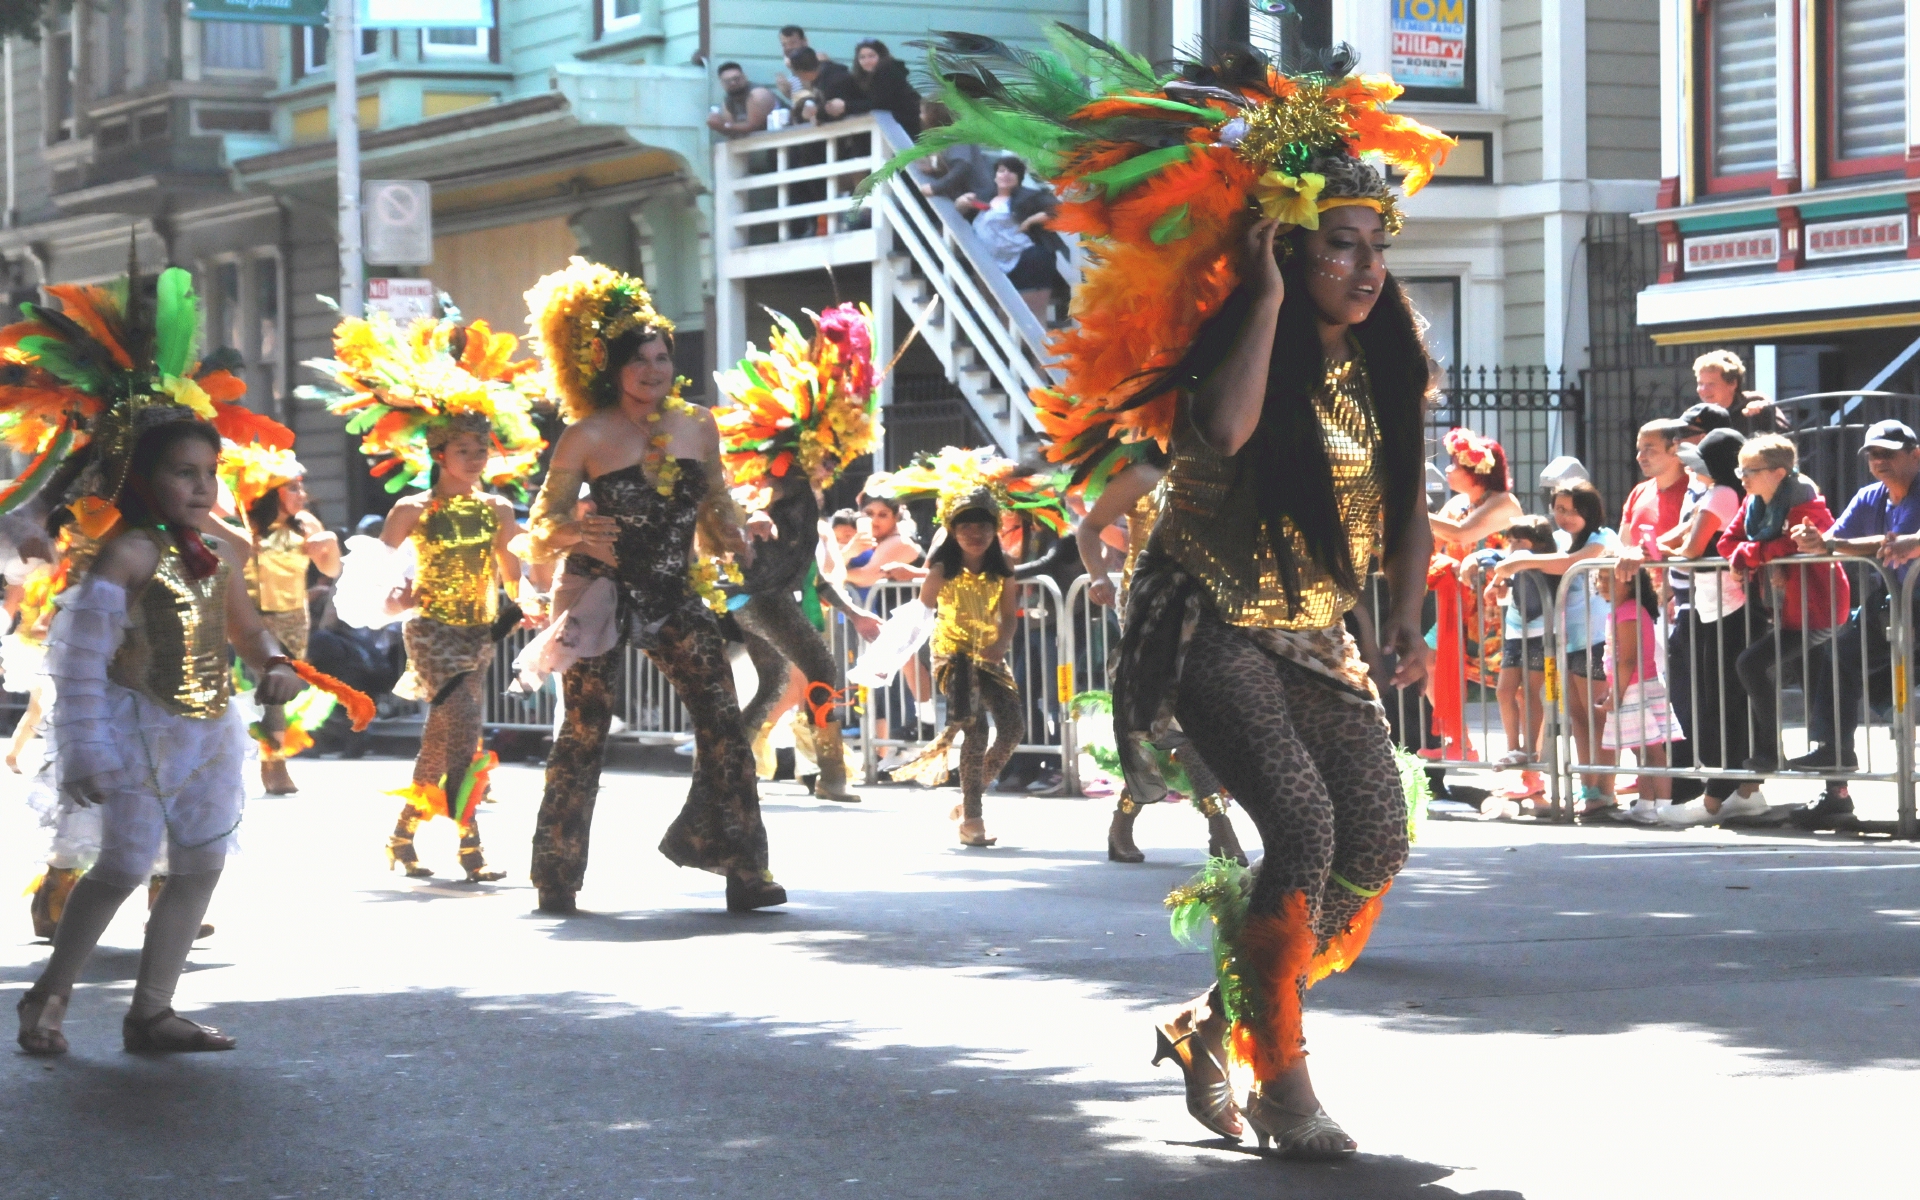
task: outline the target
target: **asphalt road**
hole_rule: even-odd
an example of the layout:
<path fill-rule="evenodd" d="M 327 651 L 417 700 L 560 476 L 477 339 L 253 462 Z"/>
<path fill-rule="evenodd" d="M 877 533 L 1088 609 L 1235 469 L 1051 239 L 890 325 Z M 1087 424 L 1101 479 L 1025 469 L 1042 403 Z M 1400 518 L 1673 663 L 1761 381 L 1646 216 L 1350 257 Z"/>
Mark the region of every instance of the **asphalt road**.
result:
<path fill-rule="evenodd" d="M 1363 1145 L 1360 1157 L 1335 1167 L 1276 1163 L 1214 1138 L 1185 1115 L 1176 1070 L 1150 1068 L 1150 1013 L 1205 986 L 1208 958 L 1169 939 L 1160 898 L 1200 862 L 1205 829 L 1188 808 L 1144 812 L 1137 828 L 1147 865 L 1109 864 L 1103 852 L 1107 802 L 989 797 L 990 851 L 954 846 L 947 791 L 870 788 L 862 806 L 827 806 L 776 784 L 764 793 L 775 867 L 793 898 L 783 911 L 727 916 L 718 877 L 674 869 L 652 849 L 686 788 L 675 773 L 609 773 L 581 917 L 537 916 L 524 873 L 540 774 L 505 767 L 483 827 L 504 884 L 409 881 L 382 869 L 402 762 L 296 762 L 302 795 L 255 802 L 178 1000 L 181 1008 L 240 1037 L 233 1054 L 140 1059 L 121 1052 L 118 1026 L 135 968 L 141 916 L 130 903 L 95 956 L 73 1003 L 66 1059 L 0 1058 L 0 1196 L 25 1198 L 270 1197 L 638 1198 L 1083 1197 L 1744 1197 L 1914 1194 L 1910 1125 L 1920 1105 L 1920 846 L 1769 834 L 1427 823 L 1365 959 L 1311 994 L 1307 1028 L 1322 1099 Z M 16 995 L 44 961 L 17 900 L 0 937 L 0 986 Z M 5 804 L 0 830 L 23 883 L 32 841 L 19 804 Z M 420 838 L 428 863 L 454 875 L 452 831 L 443 821 Z"/>

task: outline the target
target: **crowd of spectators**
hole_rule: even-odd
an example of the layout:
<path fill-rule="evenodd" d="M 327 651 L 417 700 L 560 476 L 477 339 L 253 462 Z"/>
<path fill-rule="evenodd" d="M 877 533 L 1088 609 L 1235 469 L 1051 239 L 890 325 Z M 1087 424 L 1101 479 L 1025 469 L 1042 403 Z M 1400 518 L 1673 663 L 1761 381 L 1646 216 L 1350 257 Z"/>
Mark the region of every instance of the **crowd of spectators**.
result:
<path fill-rule="evenodd" d="M 1539 773 L 1546 662 L 1560 652 L 1574 751 L 1581 766 L 1612 768 L 1626 752 L 1642 767 L 1678 771 L 1622 780 L 1613 769 L 1580 774 L 1574 810 L 1646 824 L 1685 825 L 1778 818 L 1760 790 L 1764 777 L 1790 771 L 1826 778 L 1819 802 L 1784 815 L 1802 828 L 1833 828 L 1854 819 L 1846 773 L 1856 770 L 1863 707 L 1888 705 L 1904 674 L 1894 668 L 1892 628 L 1906 571 L 1920 553 L 1920 439 L 1907 423 L 1889 418 L 1869 426 L 1859 449 L 1874 480 L 1838 507 L 1805 472 L 1780 405 L 1747 388 L 1745 363 L 1734 353 L 1717 349 L 1694 362 L 1698 403 L 1637 430 L 1635 459 L 1643 478 L 1623 501 L 1617 527 L 1606 526 L 1604 502 L 1577 463 L 1556 461 L 1549 491 L 1552 523 L 1521 515 L 1498 444 L 1463 430 L 1446 438 L 1452 498 L 1433 515 L 1439 581 L 1458 575 L 1468 600 L 1455 617 L 1464 633 L 1436 638 L 1438 675 L 1493 686 L 1509 753 L 1495 765 L 1522 770 L 1519 785 L 1488 793 L 1482 811 L 1507 816 L 1546 802 Z M 1434 760 L 1474 758 L 1457 698 L 1444 685 L 1420 705 L 1425 730 L 1415 742 Z M 1808 751 L 1788 759 L 1779 744 L 1782 694 L 1795 687 L 1803 693 Z M 1833 556 L 1876 558 L 1892 573 L 1892 590 L 1877 570 L 1848 572 Z M 1576 571 L 1575 564 L 1598 556 L 1617 565 Z M 1550 599 L 1561 614 L 1556 625 L 1542 619 Z"/>
<path fill-rule="evenodd" d="M 827 125 L 862 113 L 887 112 L 910 138 L 951 122 L 951 114 L 936 100 L 922 97 L 911 81 L 907 67 L 877 38 L 857 42 L 850 67 L 811 47 L 804 28 L 790 24 L 779 31 L 782 65 L 771 84 L 754 83 L 740 62 L 722 62 L 715 71 L 724 95 L 708 116 L 708 126 L 726 139 L 799 125 Z M 1048 226 L 1059 204 L 1051 188 L 1030 180 L 1026 162 L 990 147 L 963 145 L 948 148 L 915 167 L 922 195 L 950 200 L 976 233 L 982 253 L 1004 272 L 1042 325 L 1065 313 L 1069 287 L 1057 264 L 1068 247 Z M 826 180 L 789 184 L 788 203 L 801 204 L 827 199 Z M 832 218 L 822 215 L 792 221 L 788 236 L 799 238 L 827 232 Z M 824 145 L 790 148 L 788 166 L 816 165 L 826 161 Z M 748 173 L 768 173 L 778 165 L 771 150 L 749 157 Z M 748 193 L 749 211 L 773 206 L 776 196 L 770 189 Z M 777 240 L 778 231 L 769 226 L 750 229 L 749 243 Z M 860 153 L 859 147 L 843 146 L 840 158 Z"/>

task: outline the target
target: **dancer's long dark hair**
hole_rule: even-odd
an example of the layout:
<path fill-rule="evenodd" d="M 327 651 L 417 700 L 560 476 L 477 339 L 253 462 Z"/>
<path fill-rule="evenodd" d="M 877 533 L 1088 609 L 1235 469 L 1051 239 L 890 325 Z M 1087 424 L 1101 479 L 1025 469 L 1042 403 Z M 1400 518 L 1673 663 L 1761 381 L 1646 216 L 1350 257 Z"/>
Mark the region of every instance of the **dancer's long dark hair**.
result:
<path fill-rule="evenodd" d="M 1335 504 L 1332 468 L 1312 398 L 1324 379 L 1324 362 L 1315 306 L 1308 292 L 1302 230 L 1285 235 L 1293 250 L 1281 269 L 1286 294 L 1278 315 L 1261 418 L 1255 432 L 1237 456 L 1238 472 L 1251 482 L 1289 600 L 1298 603 L 1298 571 L 1282 522 L 1288 518 L 1301 533 L 1311 559 L 1346 589 L 1358 591 L 1348 538 Z M 1368 319 L 1350 328 L 1364 359 L 1379 438 L 1377 469 L 1385 500 L 1385 554 L 1391 556 L 1402 546 L 1410 514 L 1424 509 L 1424 421 L 1434 370 L 1404 292 L 1390 272 Z M 1192 390 L 1226 358 L 1252 310 L 1253 292 L 1243 283 L 1202 328 L 1184 358 L 1139 393 L 1147 396 L 1169 385 Z"/>

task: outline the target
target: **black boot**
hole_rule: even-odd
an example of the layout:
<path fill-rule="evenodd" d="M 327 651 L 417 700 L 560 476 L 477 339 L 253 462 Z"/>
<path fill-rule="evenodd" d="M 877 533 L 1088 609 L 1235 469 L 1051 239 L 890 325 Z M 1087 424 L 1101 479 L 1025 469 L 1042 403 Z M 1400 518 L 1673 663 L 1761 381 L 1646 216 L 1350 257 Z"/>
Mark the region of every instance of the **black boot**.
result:
<path fill-rule="evenodd" d="M 1830 788 L 1815 805 L 1801 809 L 1790 815 L 1789 823 L 1796 828 L 1804 830 L 1822 830 L 1850 828 L 1857 823 L 1850 794 L 1845 788 L 1836 789 Z"/>

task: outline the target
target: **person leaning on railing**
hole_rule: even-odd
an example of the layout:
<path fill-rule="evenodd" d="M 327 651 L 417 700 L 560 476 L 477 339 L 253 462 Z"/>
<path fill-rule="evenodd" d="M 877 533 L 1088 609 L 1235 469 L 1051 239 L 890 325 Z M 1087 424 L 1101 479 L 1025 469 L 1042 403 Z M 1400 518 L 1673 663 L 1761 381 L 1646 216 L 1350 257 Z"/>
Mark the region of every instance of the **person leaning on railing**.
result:
<path fill-rule="evenodd" d="M 1920 441 L 1911 427 L 1897 420 L 1883 420 L 1868 428 L 1862 450 L 1875 481 L 1856 492 L 1835 525 L 1823 532 L 1804 523 L 1790 531 L 1801 553 L 1876 557 L 1895 567 L 1895 579 L 1904 584 L 1908 561 L 1920 555 L 1920 495 L 1915 495 L 1915 481 L 1920 478 Z M 1888 628 L 1895 600 L 1882 586 L 1869 585 L 1869 593 L 1835 635 L 1833 653 L 1839 657 L 1838 696 L 1827 695 L 1833 685 L 1826 673 L 1816 681 L 1809 703 L 1809 737 L 1818 744 L 1807 754 L 1788 765 L 1804 769 L 1855 768 L 1854 734 L 1860 723 L 1862 695 L 1870 681 L 1883 696 L 1891 684 L 1892 656 Z M 1844 783 L 1830 787 L 1820 803 L 1794 818 L 1804 828 L 1829 828 L 1853 812 Z"/>
<path fill-rule="evenodd" d="M 1746 591 L 1740 571 L 1675 568 L 1668 571 L 1673 596 L 1666 656 L 1668 692 L 1685 738 L 1670 747 L 1674 767 L 1743 765 L 1750 752 L 1748 700 L 1732 665 L 1751 639 Z M 1724 425 L 1678 452 L 1692 480 L 1681 510 L 1679 524 L 1657 540 L 1664 557 L 1683 560 L 1714 557 L 1720 536 L 1732 523 L 1746 497 L 1738 471 L 1739 451 L 1745 440 L 1738 431 Z M 1703 824 L 1719 820 L 1723 805 L 1737 794 L 1743 798 L 1734 811 L 1765 805 L 1750 799 L 1759 783 L 1722 777 L 1704 781 L 1676 778 L 1673 794 L 1680 804 L 1664 808 L 1646 796 L 1620 815 L 1633 823 Z"/>
<path fill-rule="evenodd" d="M 1850 608 L 1850 586 L 1845 572 L 1835 565 L 1795 565 L 1776 562 L 1801 551 L 1790 532 L 1805 528 L 1823 534 L 1835 522 L 1816 484 L 1798 471 L 1795 443 L 1781 434 L 1765 434 L 1750 440 L 1741 448 L 1739 472 L 1749 496 L 1719 544 L 1720 555 L 1753 579 L 1763 571 L 1771 586 L 1777 631 L 1758 636 L 1737 656 L 1736 670 L 1750 700 L 1754 719 L 1754 752 L 1746 764 L 1749 770 L 1764 774 L 1778 770 L 1777 687 L 1800 681 L 1803 665 L 1816 679 L 1829 673 L 1827 657 L 1836 628 L 1844 623 Z M 1720 805 L 1722 819 L 1729 815 L 1729 804 Z"/>

